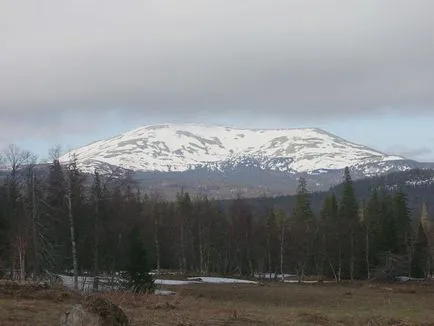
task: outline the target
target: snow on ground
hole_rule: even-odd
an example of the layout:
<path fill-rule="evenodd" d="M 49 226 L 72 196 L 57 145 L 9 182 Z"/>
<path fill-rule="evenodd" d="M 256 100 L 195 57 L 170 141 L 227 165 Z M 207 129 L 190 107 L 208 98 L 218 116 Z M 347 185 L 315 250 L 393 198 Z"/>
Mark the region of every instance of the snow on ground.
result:
<path fill-rule="evenodd" d="M 198 281 L 204 283 L 219 284 L 223 284 L 227 283 L 232 284 L 258 284 L 257 282 L 253 281 L 237 279 L 230 278 L 214 277 L 193 277 L 187 279 L 193 281 Z"/>
<path fill-rule="evenodd" d="M 158 286 L 180 286 L 192 284 L 257 284 L 257 282 L 239 279 L 215 277 L 192 277 L 185 280 L 177 280 L 155 279 L 154 284 Z M 107 278 L 99 278 L 99 291 L 105 291 L 118 290 L 119 288 L 118 282 L 119 278 Z M 78 279 L 78 287 L 80 291 L 87 292 L 91 292 L 93 289 L 94 277 L 84 277 L 80 276 Z M 56 275 L 61 279 L 64 286 L 70 289 L 74 289 L 74 276 Z M 172 295 L 174 292 L 162 290 L 156 290 L 155 294 L 162 295 Z"/>
<path fill-rule="evenodd" d="M 155 290 L 154 294 L 157 295 L 165 296 L 169 296 L 176 295 L 176 292 L 165 290 Z"/>
<path fill-rule="evenodd" d="M 195 281 L 175 280 L 169 280 L 159 279 L 155 279 L 153 284 L 160 285 L 176 286 L 181 285 L 196 284 L 200 283 Z"/>
<path fill-rule="evenodd" d="M 254 275 L 255 278 L 262 279 L 266 279 L 270 280 L 277 279 L 282 279 L 282 274 L 270 273 L 258 273 Z M 297 275 L 293 274 L 283 274 L 283 277 L 286 278 L 297 277 Z"/>
<path fill-rule="evenodd" d="M 397 276 L 396 279 L 397 280 L 401 282 L 409 282 L 411 281 L 422 282 L 426 280 L 423 278 L 416 278 L 404 276 Z M 433 278 L 434 280 L 434 277 Z"/>
<path fill-rule="evenodd" d="M 175 280 L 155 279 L 154 282 L 156 286 L 179 286 L 193 284 L 258 284 L 258 282 L 233 278 L 213 277 L 191 277 L 186 280 Z M 99 278 L 99 291 L 110 291 L 119 289 L 119 285 L 115 284 L 119 281 L 119 278 L 112 278 Z M 87 292 L 92 291 L 94 281 L 94 277 L 84 277 L 80 276 L 78 279 L 78 286 L 80 291 Z M 61 279 L 64 286 L 70 289 L 74 289 L 74 279 L 72 276 L 60 275 L 56 275 Z M 302 283 L 305 284 L 316 284 L 320 281 L 306 281 L 290 280 L 286 279 L 283 283 L 292 284 Z M 424 279 L 411 278 L 404 276 L 399 276 L 395 279 L 400 282 L 419 281 L 423 281 Z M 175 292 L 158 289 L 155 293 L 159 295 L 173 295 Z M 274 278 L 274 273 L 264 274 L 264 275 L 268 277 Z M 293 277 L 295 275 L 285 274 L 285 278 Z M 335 281 L 325 281 L 322 283 L 335 283 Z M 281 278 L 281 275 L 277 275 L 278 279 Z M 257 274 L 255 277 L 259 277 Z"/>
<path fill-rule="evenodd" d="M 78 288 L 81 290 L 86 292 L 92 289 L 93 284 L 94 280 L 92 277 L 83 277 L 79 276 L 78 279 Z M 70 276 L 62 275 L 56 275 L 61 279 L 64 286 L 70 289 L 74 289 L 74 277 Z"/>
<path fill-rule="evenodd" d="M 284 280 L 284 283 L 292 284 L 296 284 L 300 283 L 305 284 L 320 284 L 318 283 L 329 284 L 336 283 L 336 281 L 321 281 L 323 282 L 317 281 L 307 281 L 289 280 Z"/>

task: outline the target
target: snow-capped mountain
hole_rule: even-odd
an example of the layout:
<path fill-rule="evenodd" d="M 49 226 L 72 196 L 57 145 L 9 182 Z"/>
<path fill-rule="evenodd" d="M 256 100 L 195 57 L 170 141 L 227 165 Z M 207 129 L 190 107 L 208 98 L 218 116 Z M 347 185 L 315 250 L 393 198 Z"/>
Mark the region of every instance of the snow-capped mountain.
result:
<path fill-rule="evenodd" d="M 146 126 L 125 133 L 106 140 L 102 140 L 72 151 L 61 157 L 61 162 L 66 163 L 76 157 L 79 168 L 87 172 L 92 172 L 96 169 L 103 172 L 119 168 L 133 171 L 136 179 L 145 191 L 159 192 L 172 199 L 181 189 L 192 193 L 201 193 L 216 198 L 228 198 L 240 193 L 246 196 L 279 195 L 294 194 L 299 177 L 304 177 L 311 191 L 326 190 L 342 181 L 342 169 L 349 165 L 354 179 L 394 172 L 407 171 L 415 168 L 432 169 L 434 164 L 420 163 L 397 156 L 389 155 L 361 145 L 355 144 L 322 130 L 313 128 L 293 129 L 241 129 L 218 126 L 197 124 L 165 124 Z"/>
<path fill-rule="evenodd" d="M 102 140 L 72 151 L 61 158 L 61 162 L 67 162 L 74 156 L 83 170 L 92 171 L 108 165 L 141 172 L 182 172 L 205 168 L 210 171 L 224 171 L 238 167 L 252 167 L 268 171 L 291 173 L 321 173 L 330 170 L 339 170 L 347 166 L 356 167 L 366 166 L 366 173 L 380 173 L 390 168 L 390 162 L 406 160 L 401 157 L 388 155 L 364 146 L 352 143 L 322 130 L 313 128 L 293 129 L 241 129 L 210 125 L 188 124 L 166 124 L 146 126 L 136 129 L 106 140 Z"/>

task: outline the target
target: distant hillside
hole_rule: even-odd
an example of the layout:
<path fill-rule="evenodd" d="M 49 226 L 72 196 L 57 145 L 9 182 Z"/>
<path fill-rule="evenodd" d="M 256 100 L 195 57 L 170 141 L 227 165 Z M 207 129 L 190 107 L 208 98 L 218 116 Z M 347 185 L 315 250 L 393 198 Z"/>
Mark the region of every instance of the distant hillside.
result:
<path fill-rule="evenodd" d="M 357 197 L 361 203 L 369 198 L 372 189 L 376 188 L 378 189 L 383 188 L 392 193 L 400 190 L 407 194 L 410 209 L 413 217 L 419 217 L 421 206 L 424 201 L 427 205 L 428 211 L 434 213 L 434 170 L 430 169 L 414 169 L 407 171 L 390 173 L 382 176 L 372 177 L 353 181 L 355 191 Z M 295 196 L 291 196 L 263 197 L 246 199 L 257 215 L 261 215 L 267 208 L 272 207 L 281 208 L 288 212 L 291 212 L 295 202 Z M 341 197 L 343 186 L 340 184 L 333 187 L 328 191 L 316 192 L 311 193 L 311 199 L 312 207 L 315 213 L 319 215 L 324 199 L 333 191 L 339 199 Z M 227 207 L 231 201 L 221 201 L 222 207 Z"/>

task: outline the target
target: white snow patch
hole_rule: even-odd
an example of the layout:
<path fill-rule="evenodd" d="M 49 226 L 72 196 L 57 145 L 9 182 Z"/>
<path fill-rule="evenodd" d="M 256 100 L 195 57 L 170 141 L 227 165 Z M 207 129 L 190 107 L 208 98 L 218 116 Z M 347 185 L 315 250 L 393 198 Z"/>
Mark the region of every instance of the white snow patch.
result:
<path fill-rule="evenodd" d="M 192 284 L 199 283 L 194 281 L 174 280 L 156 279 L 155 281 L 154 279 L 154 284 L 158 285 L 175 286 Z"/>
<path fill-rule="evenodd" d="M 271 280 L 276 279 L 282 279 L 282 274 L 270 273 L 258 273 L 254 275 L 255 278 L 262 279 L 267 279 Z M 283 274 L 284 279 L 285 278 L 296 277 L 298 276 L 294 274 Z"/>
<path fill-rule="evenodd" d="M 236 279 L 232 278 L 212 277 L 191 277 L 193 278 L 188 278 L 188 280 L 202 282 L 202 283 L 221 284 L 258 284 L 258 282 L 246 280 Z"/>
<path fill-rule="evenodd" d="M 176 292 L 171 291 L 167 290 L 155 290 L 154 294 L 157 295 L 165 296 L 169 296 L 176 295 Z"/>
<path fill-rule="evenodd" d="M 321 281 L 323 282 L 317 281 L 307 281 L 289 280 L 285 280 L 284 283 L 293 284 L 321 284 L 319 283 L 326 284 L 332 284 L 337 282 L 335 281 Z"/>

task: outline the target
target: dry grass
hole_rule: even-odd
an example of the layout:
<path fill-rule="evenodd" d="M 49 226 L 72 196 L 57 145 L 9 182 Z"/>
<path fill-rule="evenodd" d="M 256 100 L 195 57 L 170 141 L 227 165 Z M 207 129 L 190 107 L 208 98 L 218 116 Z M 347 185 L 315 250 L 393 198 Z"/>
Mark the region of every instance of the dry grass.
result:
<path fill-rule="evenodd" d="M 0 326 L 7 326 L 11 325 L 18 326 L 55 325 L 60 317 L 59 311 L 62 311 L 81 300 L 79 296 L 68 291 L 62 288 L 47 288 L 43 286 L 34 285 L 30 284 L 20 285 L 16 283 L 6 282 L 0 283 Z"/>
<path fill-rule="evenodd" d="M 145 295 L 137 296 L 125 293 L 109 293 L 102 296 L 121 306 L 127 314 L 133 325 L 314 325 L 415 325 L 434 326 L 434 285 L 409 284 L 384 285 L 359 283 L 354 285 L 339 286 L 335 285 L 318 285 L 272 284 L 263 286 L 241 285 L 212 285 L 194 284 L 182 287 L 175 287 L 170 290 L 178 291 L 176 296 L 169 297 Z M 56 325 L 62 311 L 80 300 L 77 296 L 65 294 L 62 290 L 37 290 L 32 294 L 29 290 L 13 295 L 10 291 L 5 296 L 0 287 L 0 325 Z"/>

